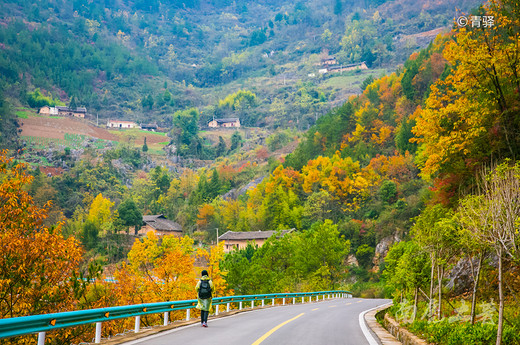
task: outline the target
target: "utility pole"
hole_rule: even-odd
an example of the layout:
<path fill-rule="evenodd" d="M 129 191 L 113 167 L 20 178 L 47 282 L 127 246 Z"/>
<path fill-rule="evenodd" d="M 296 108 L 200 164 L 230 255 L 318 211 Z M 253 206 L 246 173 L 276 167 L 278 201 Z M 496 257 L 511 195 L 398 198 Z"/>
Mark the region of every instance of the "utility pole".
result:
<path fill-rule="evenodd" d="M 219 231 L 219 230 L 220 229 L 216 228 L 217 239 L 216 240 L 217 245 L 218 245 Z"/>

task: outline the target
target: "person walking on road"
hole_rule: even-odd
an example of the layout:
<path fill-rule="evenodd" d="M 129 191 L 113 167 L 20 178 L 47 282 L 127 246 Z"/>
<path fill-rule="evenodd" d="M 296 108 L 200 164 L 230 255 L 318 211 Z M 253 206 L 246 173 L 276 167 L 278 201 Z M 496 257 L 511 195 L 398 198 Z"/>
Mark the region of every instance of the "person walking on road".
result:
<path fill-rule="evenodd" d="M 212 280 L 210 279 L 206 270 L 201 271 L 201 278 L 196 285 L 196 289 L 198 298 L 198 302 L 196 308 L 201 310 L 201 327 L 207 327 L 207 322 L 210 311 L 212 307 L 212 294 L 214 287 Z"/>

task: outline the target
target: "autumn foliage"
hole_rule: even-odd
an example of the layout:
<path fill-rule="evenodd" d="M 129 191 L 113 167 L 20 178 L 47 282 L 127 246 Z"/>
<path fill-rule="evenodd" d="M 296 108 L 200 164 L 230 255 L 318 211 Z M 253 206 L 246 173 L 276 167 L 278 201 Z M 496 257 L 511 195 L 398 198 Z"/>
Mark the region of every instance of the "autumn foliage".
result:
<path fill-rule="evenodd" d="M 0 247 L 2 251 L 0 258 L 0 318 L 23 316 L 71 310 L 75 308 L 74 289 L 74 282 L 70 279 L 78 269 L 82 254 L 82 250 L 77 242 L 73 237 L 66 239 L 61 235 L 61 223 L 51 228 L 41 225 L 46 216 L 50 202 L 43 208 L 36 206 L 32 198 L 24 189 L 33 181 L 31 176 L 27 174 L 26 167 L 21 164 L 15 165 L 11 159 L 6 158 L 6 151 L 0 151 Z M 63 332 L 54 336 L 67 338 L 68 332 Z"/>

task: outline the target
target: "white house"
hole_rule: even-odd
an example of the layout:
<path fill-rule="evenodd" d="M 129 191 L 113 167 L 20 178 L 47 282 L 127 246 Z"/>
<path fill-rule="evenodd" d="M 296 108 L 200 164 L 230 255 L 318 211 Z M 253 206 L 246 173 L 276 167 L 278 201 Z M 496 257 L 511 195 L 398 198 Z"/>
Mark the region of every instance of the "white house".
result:
<path fill-rule="evenodd" d="M 45 106 L 41 108 L 40 107 L 39 113 L 40 115 L 53 116 L 57 116 L 58 114 L 58 109 L 55 107 Z"/>
<path fill-rule="evenodd" d="M 108 120 L 107 123 L 106 127 L 109 128 L 128 129 L 136 128 L 140 128 L 140 126 L 136 123 L 132 121 L 114 120 Z"/>
<path fill-rule="evenodd" d="M 209 122 L 207 126 L 214 128 L 225 127 L 230 128 L 237 127 L 241 127 L 240 122 L 238 118 L 224 118 L 222 119 L 215 119 Z"/>

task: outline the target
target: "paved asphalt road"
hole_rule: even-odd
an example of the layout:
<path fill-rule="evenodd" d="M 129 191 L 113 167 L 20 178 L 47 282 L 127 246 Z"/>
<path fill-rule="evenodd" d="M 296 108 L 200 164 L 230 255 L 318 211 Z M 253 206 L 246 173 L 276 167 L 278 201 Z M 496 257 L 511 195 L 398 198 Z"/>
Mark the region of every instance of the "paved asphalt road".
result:
<path fill-rule="evenodd" d="M 197 324 L 179 328 L 126 343 L 126 345 L 142 344 L 157 345 L 173 345 L 177 344 L 202 345 L 279 345 L 283 344 L 314 345 L 331 345 L 335 344 L 350 345 L 367 345 L 376 343 L 369 343 L 363 333 L 359 323 L 359 316 L 362 312 L 390 302 L 391 300 L 350 298 L 352 299 L 337 299 L 301 304 L 282 306 L 253 310 L 218 319 L 209 319 L 208 328 L 204 328 Z"/>

